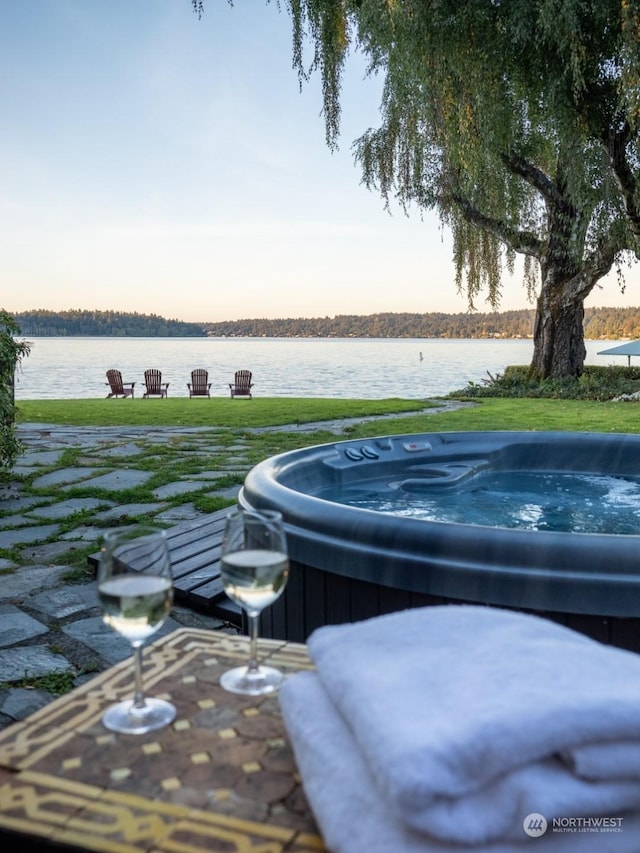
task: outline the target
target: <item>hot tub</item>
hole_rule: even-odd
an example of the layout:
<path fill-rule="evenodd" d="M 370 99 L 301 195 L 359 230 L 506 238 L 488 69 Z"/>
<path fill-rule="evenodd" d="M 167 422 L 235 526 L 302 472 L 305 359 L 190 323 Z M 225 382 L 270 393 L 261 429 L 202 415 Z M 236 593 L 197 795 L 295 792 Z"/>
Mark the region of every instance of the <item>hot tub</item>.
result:
<path fill-rule="evenodd" d="M 474 602 L 537 612 L 608 643 L 640 651 L 640 507 L 636 534 L 633 511 L 625 533 L 565 531 L 542 525 L 537 529 L 508 528 L 499 518 L 495 525 L 427 520 L 344 504 L 343 497 L 382 493 L 383 497 L 427 494 L 432 504 L 446 494 L 449 507 L 489 474 L 507 474 L 515 484 L 535 472 L 589 476 L 605 476 L 632 488 L 640 485 L 640 436 L 553 432 L 460 432 L 401 435 L 339 442 L 294 451 L 267 459 L 248 473 L 239 501 L 246 507 L 278 509 L 284 515 L 292 566 L 286 594 L 263 615 L 262 632 L 267 636 L 303 642 L 319 625 L 357 620 L 409 607 L 450 602 Z M 597 517 L 599 497 L 590 501 Z M 554 502 L 562 509 L 563 495 Z"/>

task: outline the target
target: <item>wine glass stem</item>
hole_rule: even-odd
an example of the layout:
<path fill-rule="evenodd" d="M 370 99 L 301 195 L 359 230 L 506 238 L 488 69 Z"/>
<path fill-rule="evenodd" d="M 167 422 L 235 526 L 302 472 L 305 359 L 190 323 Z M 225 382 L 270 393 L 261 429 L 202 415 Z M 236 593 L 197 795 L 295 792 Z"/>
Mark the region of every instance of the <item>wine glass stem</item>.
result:
<path fill-rule="evenodd" d="M 248 671 L 251 675 L 257 673 L 259 668 L 257 657 L 258 622 L 258 612 L 247 611 L 248 623 L 249 630 L 250 646 L 248 666 Z"/>
<path fill-rule="evenodd" d="M 143 689 L 142 662 L 142 644 L 137 644 L 133 647 L 135 682 L 135 692 L 134 696 L 133 707 L 137 709 L 141 709 L 145 707 L 145 699 Z"/>

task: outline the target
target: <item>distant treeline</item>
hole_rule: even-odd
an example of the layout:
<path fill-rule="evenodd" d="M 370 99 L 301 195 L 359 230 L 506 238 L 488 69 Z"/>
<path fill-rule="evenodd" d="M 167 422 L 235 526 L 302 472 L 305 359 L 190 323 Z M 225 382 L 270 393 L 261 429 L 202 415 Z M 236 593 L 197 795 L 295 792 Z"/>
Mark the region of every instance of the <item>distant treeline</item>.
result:
<path fill-rule="evenodd" d="M 60 312 L 44 310 L 35 310 L 12 315 L 18 324 L 23 335 L 42 336 L 102 336 L 135 337 L 176 337 L 205 336 L 206 332 L 202 324 L 190 323 L 172 319 L 166 319 L 154 314 L 148 315 L 144 314 L 109 311 L 72 310 Z"/>
<path fill-rule="evenodd" d="M 261 337 L 410 338 L 527 338 L 533 337 L 534 309 L 525 309 L 505 312 L 448 314 L 444 313 L 381 313 L 369 315 L 338 315 L 334 317 L 282 319 L 253 319 L 203 324 L 207 333 L 213 336 Z M 586 339 L 640 338 L 640 308 L 591 308 L 585 310 L 584 330 Z"/>
<path fill-rule="evenodd" d="M 90 311 L 74 310 L 59 312 L 40 310 L 13 314 L 24 336 L 52 336 L 190 337 L 207 335 L 221 337 L 430 338 L 532 338 L 535 313 L 533 309 L 524 310 L 487 313 L 382 313 L 367 315 L 337 315 L 333 317 L 314 318 L 250 319 L 210 323 L 190 323 L 149 315 L 111 311 Z M 584 331 L 586 339 L 640 338 L 640 308 L 605 308 L 585 309 Z"/>

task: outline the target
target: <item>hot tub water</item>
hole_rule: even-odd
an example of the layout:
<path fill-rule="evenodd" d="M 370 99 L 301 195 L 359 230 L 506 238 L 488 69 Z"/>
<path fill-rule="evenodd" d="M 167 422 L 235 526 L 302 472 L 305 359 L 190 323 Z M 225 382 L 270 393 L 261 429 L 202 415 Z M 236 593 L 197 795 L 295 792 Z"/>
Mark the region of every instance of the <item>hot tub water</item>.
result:
<path fill-rule="evenodd" d="M 514 471 L 496 473 L 482 471 L 454 488 L 440 488 L 435 483 L 435 479 L 415 480 L 413 486 L 404 482 L 390 482 L 368 483 L 365 494 L 359 487 L 332 487 L 315 493 L 316 497 L 358 508 L 427 521 L 532 530 L 629 535 L 640 534 L 640 479 L 591 474 Z"/>

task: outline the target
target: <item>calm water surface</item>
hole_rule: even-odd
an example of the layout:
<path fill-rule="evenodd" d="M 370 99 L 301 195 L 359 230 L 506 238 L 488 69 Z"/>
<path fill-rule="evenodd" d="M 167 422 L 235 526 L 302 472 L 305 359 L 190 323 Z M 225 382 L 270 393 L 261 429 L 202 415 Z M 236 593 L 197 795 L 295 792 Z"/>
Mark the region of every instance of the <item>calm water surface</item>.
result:
<path fill-rule="evenodd" d="M 106 396 L 106 369 L 120 368 L 124 381 L 136 381 L 136 396 L 142 396 L 144 369 L 158 367 L 169 384 L 169 396 L 186 397 L 191 370 L 202 367 L 208 370 L 212 396 L 227 396 L 229 383 L 237 369 L 252 369 L 256 396 L 365 398 L 376 399 L 395 397 L 414 399 L 435 397 L 487 378 L 487 371 L 495 375 L 511 364 L 529 364 L 534 344 L 529 340 L 358 339 L 152 338 L 116 338 L 45 337 L 30 339 L 33 348 L 16 375 L 16 399 L 77 398 L 98 398 Z M 588 364 L 625 364 L 625 360 L 595 354 L 609 345 L 606 341 L 586 342 Z"/>

